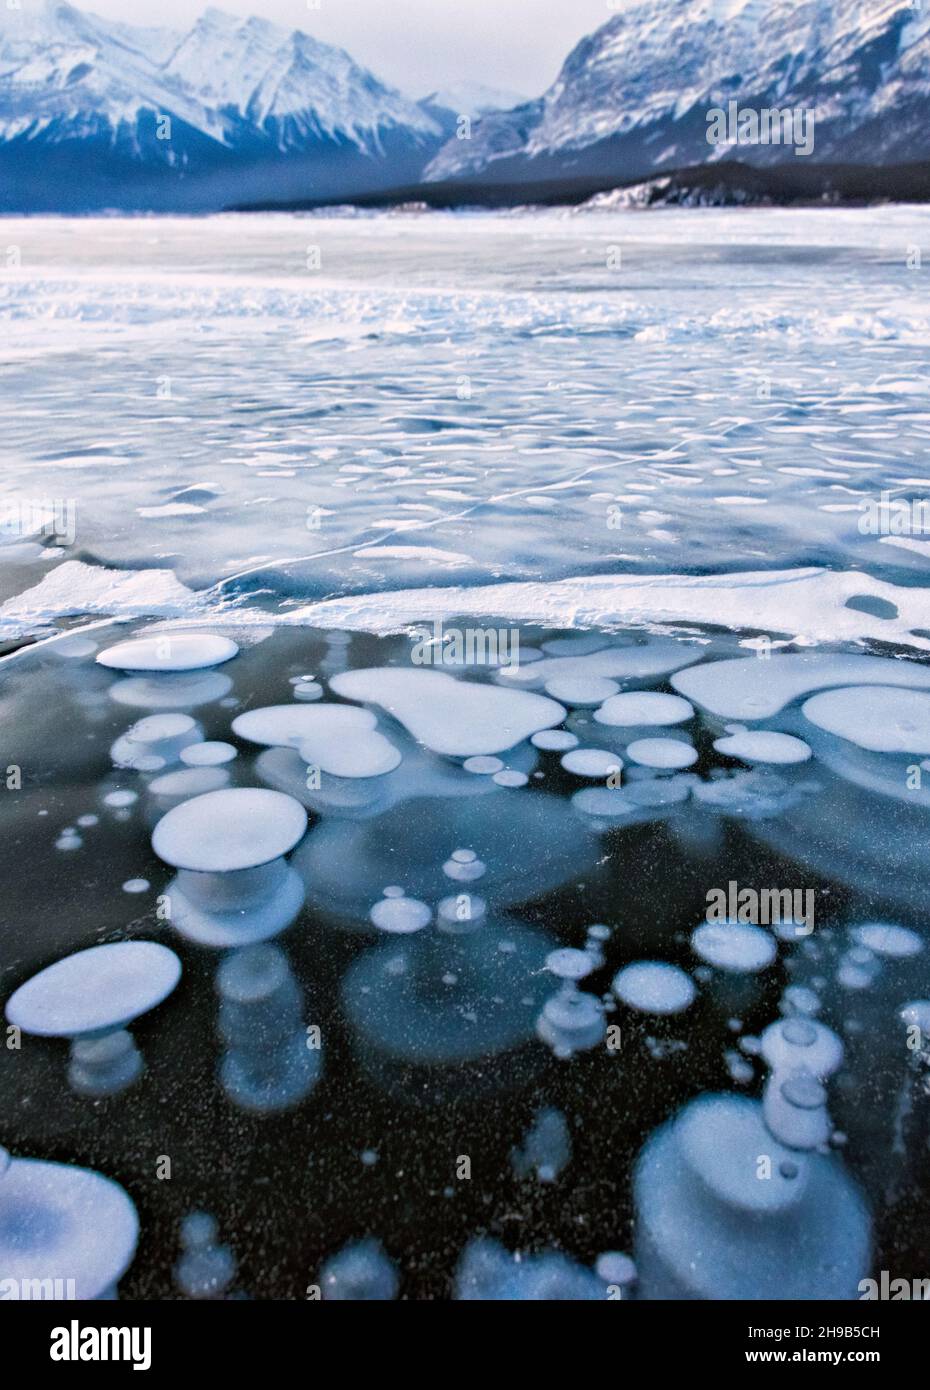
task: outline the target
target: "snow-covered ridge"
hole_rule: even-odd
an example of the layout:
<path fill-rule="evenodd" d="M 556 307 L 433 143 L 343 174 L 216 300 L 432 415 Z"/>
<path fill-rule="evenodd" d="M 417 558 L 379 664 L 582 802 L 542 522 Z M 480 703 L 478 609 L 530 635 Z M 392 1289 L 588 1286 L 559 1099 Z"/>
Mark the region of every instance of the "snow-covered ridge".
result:
<path fill-rule="evenodd" d="M 390 634 L 459 618 L 530 624 L 541 627 L 615 630 L 633 625 L 651 627 L 707 625 L 775 635 L 807 645 L 879 641 L 918 651 L 930 651 L 930 590 L 891 584 L 861 573 L 814 568 L 705 575 L 597 575 L 546 582 L 513 582 L 471 587 L 421 588 L 352 595 L 275 612 L 239 607 L 223 584 L 194 593 L 167 570 L 115 571 L 71 559 L 60 564 L 35 586 L 0 605 L 0 636 L 9 641 L 61 616 L 84 614 L 128 619 L 149 616 L 244 629 L 290 626 Z M 864 596 L 881 599 L 892 606 L 896 616 L 881 618 L 847 604 Z"/>
<path fill-rule="evenodd" d="M 355 63 L 347 53 L 298 30 L 288 30 L 256 17 L 244 19 L 210 7 L 186 33 L 114 23 L 53 0 L 46 0 L 40 7 L 0 8 L 0 142 L 22 138 L 56 143 L 75 138 L 104 136 L 112 143 L 122 140 L 139 154 L 142 118 L 169 117 L 212 142 L 231 148 L 253 140 L 285 153 L 315 138 L 350 142 L 367 154 L 378 153 L 384 132 L 398 130 L 424 141 L 438 139 L 441 130 L 423 109 Z"/>
<path fill-rule="evenodd" d="M 815 158 L 825 162 L 876 163 L 930 158 L 930 19 L 910 0 L 878 0 L 865 7 L 857 0 L 625 0 L 621 9 L 570 52 L 556 81 L 537 103 L 482 118 L 469 140 L 450 140 L 429 165 L 426 176 L 435 180 L 482 176 L 533 177 L 610 171 L 631 179 L 650 171 L 733 157 L 732 147 L 707 144 L 706 111 L 735 99 L 743 105 L 816 112 Z M 736 156 L 762 163 L 791 158 L 791 149 L 761 144 Z"/>

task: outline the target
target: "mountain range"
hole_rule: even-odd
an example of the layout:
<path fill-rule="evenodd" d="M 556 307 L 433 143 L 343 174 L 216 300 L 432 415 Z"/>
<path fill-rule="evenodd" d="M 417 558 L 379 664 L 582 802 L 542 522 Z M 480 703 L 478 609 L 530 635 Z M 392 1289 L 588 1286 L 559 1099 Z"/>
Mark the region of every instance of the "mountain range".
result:
<path fill-rule="evenodd" d="M 517 186 L 585 179 L 619 183 L 734 158 L 733 145 L 707 143 L 709 109 L 775 108 L 813 113 L 814 161 L 837 165 L 891 165 L 930 159 L 930 3 L 913 0 L 758 0 L 611 0 L 612 18 L 573 48 L 551 88 L 532 101 L 467 82 L 431 91 L 417 101 L 378 79 L 342 50 L 302 32 L 210 8 L 185 32 L 106 21 L 66 3 L 23 1 L 22 8 L 0 8 L 0 211 L 83 211 L 102 208 L 198 211 L 245 204 L 310 202 L 421 184 Z M 737 158 L 758 168 L 796 159 L 790 145 L 740 144 Z"/>

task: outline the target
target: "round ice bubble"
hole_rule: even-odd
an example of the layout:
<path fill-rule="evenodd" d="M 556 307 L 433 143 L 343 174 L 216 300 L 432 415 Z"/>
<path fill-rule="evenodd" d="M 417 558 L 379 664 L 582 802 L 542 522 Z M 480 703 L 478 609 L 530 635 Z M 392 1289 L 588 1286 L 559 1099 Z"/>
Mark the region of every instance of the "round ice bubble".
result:
<path fill-rule="evenodd" d="M 214 635 L 190 633 L 162 633 L 155 636 L 138 638 L 119 643 L 98 654 L 96 659 L 99 664 L 113 669 L 139 671 L 182 671 L 209 667 L 228 661 L 238 653 L 239 647 L 231 639 Z"/>
<path fill-rule="evenodd" d="M 179 713 L 167 713 L 146 716 L 139 720 L 111 746 L 111 757 L 116 765 L 141 770 L 151 769 L 150 758 L 158 758 L 156 768 L 177 761 L 183 748 L 203 740 L 203 732 L 200 726 L 191 716 Z"/>
<path fill-rule="evenodd" d="M 811 747 L 801 739 L 783 733 L 760 730 L 753 731 L 745 730 L 716 740 L 713 746 L 719 753 L 750 763 L 763 763 L 781 765 L 789 765 L 805 762 L 811 758 Z"/>
<path fill-rule="evenodd" d="M 99 945 L 73 954 L 45 968 L 17 989 L 6 1004 L 7 1019 L 25 1032 L 39 1036 L 72 1038 L 123 1028 L 134 1019 L 156 1007 L 173 991 L 180 977 L 181 965 L 176 953 L 155 942 L 133 941 Z"/>
<path fill-rule="evenodd" d="M 618 692 L 619 687 L 616 682 L 608 678 L 596 676 L 565 676 L 555 676 L 546 682 L 544 687 L 547 695 L 564 705 L 577 708 L 594 708 Z"/>
<path fill-rule="evenodd" d="M 637 1011 L 660 1015 L 668 1015 L 682 1012 L 690 1006 L 696 996 L 696 989 L 690 975 L 671 963 L 641 960 L 622 968 L 614 978 L 611 988 L 618 999 Z"/>
<path fill-rule="evenodd" d="M 529 780 L 527 774 L 518 770 L 506 768 L 494 774 L 493 775 L 493 781 L 498 785 L 503 787 L 516 788 L 525 786 Z"/>
<path fill-rule="evenodd" d="M 775 960 L 777 951 L 775 939 L 758 926 L 735 922 L 703 923 L 692 933 L 691 944 L 696 954 L 708 964 L 728 973 L 756 973 L 768 967 Z"/>
<path fill-rule="evenodd" d="M 624 727 L 676 725 L 689 719 L 694 715 L 693 706 L 680 696 L 650 691 L 631 691 L 613 695 L 594 714 L 596 722 L 609 726 Z"/>
<path fill-rule="evenodd" d="M 410 934 L 421 930 L 428 926 L 432 919 L 432 911 L 426 903 L 403 896 L 390 896 L 383 899 L 372 907 L 370 914 L 371 921 L 379 930 L 393 934 Z"/>
<path fill-rule="evenodd" d="M 167 813 L 158 823 L 152 837 L 153 848 L 160 858 L 176 868 L 213 873 L 220 873 L 260 866 L 284 855 L 300 841 L 306 830 L 307 816 L 303 807 L 291 797 L 275 791 L 251 788 L 233 788 L 211 792 L 184 802 Z"/>
<path fill-rule="evenodd" d="M 237 757 L 237 749 L 230 743 L 219 741 L 206 741 L 201 743 L 193 744 L 183 749 L 180 754 L 181 761 L 191 767 L 196 767 L 222 765 L 233 760 Z"/>
<path fill-rule="evenodd" d="M 891 686 L 855 686 L 821 693 L 807 700 L 802 707 L 804 717 L 817 727 L 870 751 L 903 754 L 930 753 L 930 694 L 921 691 Z"/>
<path fill-rule="evenodd" d="M 502 760 L 494 756 L 482 755 L 477 755 L 465 759 L 463 766 L 466 772 L 478 775 L 496 775 L 504 769 L 504 764 Z"/>
<path fill-rule="evenodd" d="M 763 1111 L 767 1127 L 779 1142 L 792 1149 L 804 1151 L 820 1148 L 829 1140 L 832 1127 L 826 1104 L 827 1098 L 825 1089 L 819 1080 L 807 1072 L 798 1072 L 787 1076 L 776 1072 L 769 1078 L 763 1095 Z"/>
<path fill-rule="evenodd" d="M 632 761 L 641 765 L 661 769 L 679 769 L 693 765 L 697 760 L 698 754 L 691 744 L 678 739 L 664 738 L 636 739 L 627 746 L 627 754 Z"/>
<path fill-rule="evenodd" d="M 568 752 L 561 758 L 561 764 L 564 769 L 576 776 L 599 780 L 621 771 L 623 764 L 622 760 L 617 754 L 604 750 L 593 748 L 579 748 Z"/>
<path fill-rule="evenodd" d="M 547 729 L 533 735 L 530 741 L 538 749 L 546 751 L 565 751 L 577 747 L 579 741 L 576 735 L 567 730 L 559 729 Z"/>
<path fill-rule="evenodd" d="M 55 1296 L 82 1300 L 115 1299 L 116 1284 L 129 1266 L 135 1252 L 139 1226 L 136 1208 L 123 1188 L 102 1174 L 77 1166 L 16 1157 L 11 1161 L 0 1161 L 0 1271 L 20 1289 L 42 1283 L 73 1280 L 73 1289 Z M 0 1159 L 9 1157 L 0 1149 Z"/>
<path fill-rule="evenodd" d="M 895 924 L 872 922 L 850 928 L 850 935 L 861 945 L 877 955 L 891 959 L 906 959 L 921 953 L 924 948 L 924 943 L 921 937 L 914 931 Z"/>
<path fill-rule="evenodd" d="M 816 1078 L 825 1079 L 834 1074 L 843 1063 L 844 1047 L 841 1039 L 825 1025 L 812 1018 L 795 1016 L 775 1022 L 765 1029 L 761 1037 L 761 1054 L 773 1071 L 784 1072 L 803 1071 Z"/>
<path fill-rule="evenodd" d="M 379 1241 L 367 1239 L 346 1246 L 324 1263 L 321 1273 L 322 1296 L 326 1300 L 385 1301 L 396 1299 L 399 1283 L 396 1268 L 387 1256 Z"/>
<path fill-rule="evenodd" d="M 549 953 L 546 957 L 545 964 L 550 973 L 562 980 L 577 981 L 584 978 L 591 973 L 595 963 L 590 952 L 574 948 L 560 948 Z"/>

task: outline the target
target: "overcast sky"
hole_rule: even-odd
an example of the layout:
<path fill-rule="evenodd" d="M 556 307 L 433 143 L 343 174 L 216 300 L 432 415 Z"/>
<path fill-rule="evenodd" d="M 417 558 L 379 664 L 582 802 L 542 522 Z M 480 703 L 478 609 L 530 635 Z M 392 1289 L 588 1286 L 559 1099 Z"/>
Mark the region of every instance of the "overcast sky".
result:
<path fill-rule="evenodd" d="M 464 78 L 514 90 L 535 97 L 551 83 L 569 49 L 583 36 L 607 20 L 616 8 L 616 0 L 309 0 L 222 0 L 216 7 L 244 15 L 257 14 L 290 28 L 299 28 L 347 49 L 353 57 L 386 80 L 417 97 L 436 87 Z M 207 5 L 199 0 L 73 0 L 81 8 L 134 23 L 188 27 Z"/>

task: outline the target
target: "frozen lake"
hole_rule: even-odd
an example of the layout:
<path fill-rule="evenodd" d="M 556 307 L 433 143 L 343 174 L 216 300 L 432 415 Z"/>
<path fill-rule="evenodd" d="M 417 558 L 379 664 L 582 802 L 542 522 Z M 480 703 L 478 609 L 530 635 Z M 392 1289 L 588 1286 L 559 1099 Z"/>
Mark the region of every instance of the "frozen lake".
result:
<path fill-rule="evenodd" d="M 0 997 L 22 1045 L 0 1049 L 0 1140 L 14 1152 L 97 1169 L 126 1188 L 142 1224 L 138 1252 L 121 1282 L 123 1296 L 503 1298 L 852 1298 L 872 1270 L 916 1280 L 930 1269 L 930 968 L 925 911 L 930 820 L 930 378 L 929 213 L 889 207 L 864 211 L 733 211 L 21 220 L 0 222 L 0 642 L 5 784 L 0 790 Z M 93 946 L 146 941 L 160 977 L 84 957 L 30 984 L 37 971 Z"/>
<path fill-rule="evenodd" d="M 73 555 L 101 565 L 166 567 L 197 589 L 245 571 L 244 585 L 307 598 L 422 585 L 558 578 L 617 571 L 646 573 L 765 569 L 820 564 L 915 582 L 926 556 L 859 530 L 863 503 L 886 488 L 909 497 L 930 485 L 926 355 L 930 337 L 930 304 L 914 261 L 930 226 L 926 210 L 885 208 L 866 211 L 671 211 L 633 214 L 429 215 L 102 220 L 7 219 L 0 305 L 5 341 L 1 427 L 4 496 L 55 501 L 72 516 Z M 24 586 L 19 575 L 4 579 L 4 597 Z"/>

